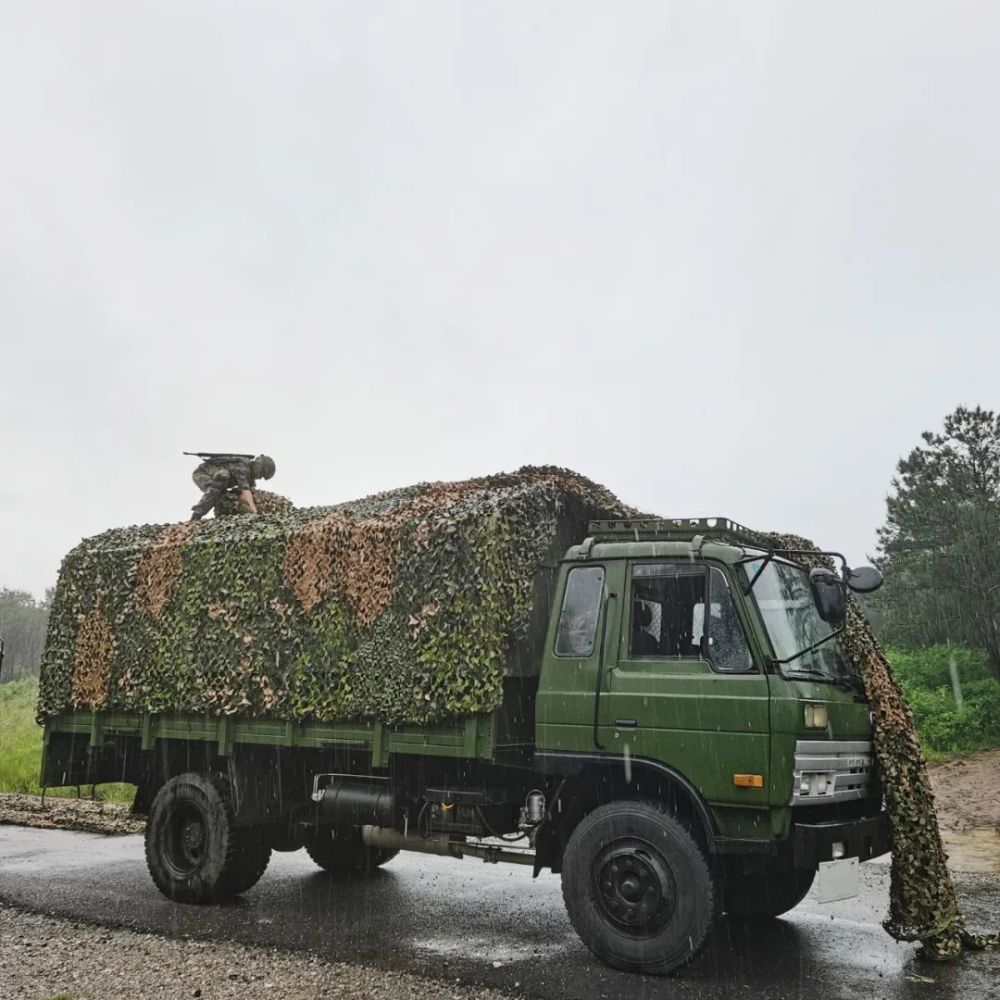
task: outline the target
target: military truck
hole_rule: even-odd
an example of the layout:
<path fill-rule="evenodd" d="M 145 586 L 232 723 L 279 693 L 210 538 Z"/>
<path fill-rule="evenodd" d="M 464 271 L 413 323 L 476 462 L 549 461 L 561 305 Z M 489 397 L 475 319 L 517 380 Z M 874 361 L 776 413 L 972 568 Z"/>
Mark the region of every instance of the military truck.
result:
<path fill-rule="evenodd" d="M 189 904 L 213 903 L 247 891 L 262 877 L 272 852 L 305 849 L 316 864 L 339 877 L 361 877 L 404 851 L 522 864 L 561 875 L 566 910 L 581 939 L 597 957 L 620 969 L 660 975 L 675 970 L 700 953 L 721 913 L 752 919 L 776 917 L 800 903 L 818 874 L 827 897 L 856 891 L 857 864 L 887 852 L 891 843 L 873 754 L 872 721 L 860 679 L 840 643 L 847 589 L 872 590 L 880 582 L 875 570 L 828 570 L 806 561 L 804 552 L 769 549 L 757 534 L 726 518 L 595 520 L 552 570 L 550 604 L 528 667 L 504 678 L 502 703 L 495 710 L 427 725 L 235 717 L 202 713 L 67 710 L 46 720 L 41 781 L 46 787 L 122 780 L 137 785 L 134 810 L 147 815 L 146 854 L 153 881 L 168 898 Z"/>

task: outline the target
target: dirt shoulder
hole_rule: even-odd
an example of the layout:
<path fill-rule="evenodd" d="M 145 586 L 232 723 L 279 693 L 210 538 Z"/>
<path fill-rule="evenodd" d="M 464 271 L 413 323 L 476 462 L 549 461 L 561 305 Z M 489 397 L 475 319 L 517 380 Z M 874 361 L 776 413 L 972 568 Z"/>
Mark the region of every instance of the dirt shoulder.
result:
<path fill-rule="evenodd" d="M 974 830 L 991 830 L 1000 835 L 1000 749 L 981 752 L 945 763 L 930 765 L 930 775 L 936 802 L 940 828 L 963 833 Z"/>
<path fill-rule="evenodd" d="M 127 807 L 117 803 L 107 803 L 84 798 L 79 799 L 48 796 L 43 800 L 40 796 L 8 793 L 0 793 L 0 823 L 50 829 L 65 829 L 111 835 L 141 833 L 145 827 L 145 819 L 131 816 Z"/>
<path fill-rule="evenodd" d="M 33 1000 L 61 997 L 71 1000 L 133 1000 L 151 998 L 165 1000 L 318 1000 L 332 997 L 343 1000 L 412 1000 L 510 1000 L 510 996 L 493 989 L 470 987 L 386 971 L 326 961 L 314 955 L 226 943 L 167 938 L 125 930 L 109 929 L 31 913 L 0 904 L 0 978 L 4 1000 Z"/>

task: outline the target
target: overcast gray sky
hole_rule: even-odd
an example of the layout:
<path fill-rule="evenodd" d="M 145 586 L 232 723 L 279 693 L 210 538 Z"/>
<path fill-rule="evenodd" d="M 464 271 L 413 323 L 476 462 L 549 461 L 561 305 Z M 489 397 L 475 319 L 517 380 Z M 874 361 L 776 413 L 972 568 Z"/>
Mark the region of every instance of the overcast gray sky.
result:
<path fill-rule="evenodd" d="M 998 406 L 1000 340 L 996 333 L 1000 255 L 1000 8 L 990 3 L 513 3 L 205 3 L 6 3 L 0 7 L 0 457 L 0 584 L 43 592 L 68 547 L 108 526 L 184 519 L 196 495 L 183 449 L 269 451 L 278 461 L 273 487 L 302 505 L 330 503 L 421 480 L 468 477 L 537 462 L 568 465 L 606 484 L 627 501 L 667 515 L 723 514 L 755 526 L 799 531 L 860 561 L 873 547 L 895 461 L 959 402 Z"/>

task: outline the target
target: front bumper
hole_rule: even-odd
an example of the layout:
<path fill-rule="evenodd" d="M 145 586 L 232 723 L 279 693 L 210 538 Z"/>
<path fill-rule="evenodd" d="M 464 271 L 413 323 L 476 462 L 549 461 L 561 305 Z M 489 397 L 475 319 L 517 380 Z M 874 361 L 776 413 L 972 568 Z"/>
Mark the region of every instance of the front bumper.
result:
<path fill-rule="evenodd" d="M 887 813 L 883 812 L 874 816 L 851 820 L 819 823 L 792 823 L 791 842 L 795 867 L 814 869 L 821 862 L 833 860 L 833 843 L 843 844 L 843 853 L 837 857 L 852 858 L 857 857 L 863 862 L 884 854 L 891 850 L 891 830 Z"/>

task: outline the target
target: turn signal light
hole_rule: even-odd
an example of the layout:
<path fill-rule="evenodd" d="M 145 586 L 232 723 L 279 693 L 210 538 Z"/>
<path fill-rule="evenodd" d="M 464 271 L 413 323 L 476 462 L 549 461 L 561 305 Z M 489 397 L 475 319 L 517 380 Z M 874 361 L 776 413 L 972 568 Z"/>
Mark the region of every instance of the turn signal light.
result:
<path fill-rule="evenodd" d="M 763 775 L 755 774 L 733 774 L 733 783 L 735 787 L 756 788 L 764 788 L 764 780 Z"/>

